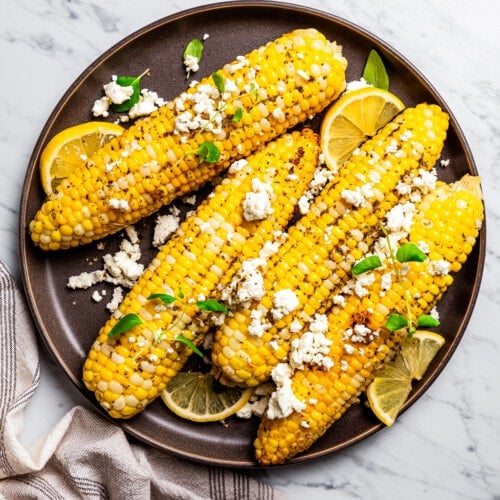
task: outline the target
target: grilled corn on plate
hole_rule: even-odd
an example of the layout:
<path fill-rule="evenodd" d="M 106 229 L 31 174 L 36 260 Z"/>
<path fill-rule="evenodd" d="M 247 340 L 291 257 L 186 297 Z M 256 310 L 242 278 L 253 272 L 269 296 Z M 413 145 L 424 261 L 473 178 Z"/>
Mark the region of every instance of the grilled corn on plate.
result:
<path fill-rule="evenodd" d="M 233 160 L 244 157 L 299 123 L 322 110 L 345 89 L 345 61 L 338 48 L 315 29 L 298 29 L 271 42 L 226 65 L 217 72 L 218 78 L 208 76 L 146 118 L 139 120 L 120 136 L 112 140 L 88 159 L 83 167 L 71 173 L 46 200 L 31 222 L 29 228 L 33 242 L 44 250 L 56 250 L 78 246 L 114 233 L 152 213 L 175 198 L 194 190 L 227 168 Z M 206 162 L 199 148 L 207 142 L 215 146 L 221 155 L 217 162 Z M 239 109 L 242 113 L 241 120 L 231 120 Z"/>
<path fill-rule="evenodd" d="M 217 299 L 216 285 L 225 283 L 238 268 L 241 258 L 258 258 L 265 250 L 264 245 L 275 233 L 283 230 L 293 215 L 297 201 L 308 185 L 316 168 L 319 149 L 318 136 L 308 128 L 299 132 L 287 133 L 247 159 L 237 161 L 231 166 L 227 175 L 214 191 L 181 226 L 174 236 L 165 244 L 120 305 L 119 312 L 104 325 L 92 347 L 84 364 L 83 379 L 87 388 L 94 392 L 101 405 L 115 418 L 129 418 L 142 410 L 159 395 L 171 378 L 177 374 L 191 353 L 191 348 L 175 339 L 180 335 L 197 345 L 201 343 L 210 323 L 210 318 L 199 314 L 197 303 L 201 298 Z M 108 336 L 119 320 L 133 313 L 143 321 L 116 338 Z M 263 199 L 268 210 L 265 217 L 246 210 L 254 198 Z M 166 295 L 175 298 L 179 290 L 182 296 L 168 306 L 157 298 L 149 300 L 150 296 Z"/>
<path fill-rule="evenodd" d="M 327 366 L 320 357 L 300 367 L 291 355 L 291 366 L 285 363 L 278 365 L 274 372 L 279 388 L 271 397 L 267 413 L 260 425 L 255 445 L 257 459 L 262 465 L 279 464 L 308 448 L 354 403 L 372 378 L 375 369 L 391 355 L 408 333 L 407 328 L 389 329 L 386 325 L 391 312 L 416 317 L 429 313 L 453 281 L 452 273 L 460 270 L 476 241 L 483 218 L 483 209 L 479 178 L 467 176 L 454 184 L 439 183 L 416 204 L 409 226 L 409 238 L 399 227 L 382 238 L 372 251 L 380 256 L 382 265 L 350 280 L 344 288 L 342 304 L 334 306 L 325 318 L 324 338 L 323 345 L 328 347 L 325 355 L 329 362 Z M 427 256 L 426 260 L 405 262 L 399 272 L 404 275 L 400 281 L 391 262 L 391 248 L 408 241 L 414 242 L 424 249 Z M 393 241 L 388 246 L 387 237 Z"/>
<path fill-rule="evenodd" d="M 268 269 L 264 276 L 265 295 L 260 301 L 251 301 L 236 309 L 217 331 L 212 352 L 214 366 L 220 369 L 226 382 L 255 387 L 268 379 L 274 366 L 287 357 L 294 330 L 300 329 L 307 319 L 330 308 L 354 262 L 361 258 L 377 233 L 376 228 L 388 211 L 402 199 L 398 190 L 405 177 L 422 175 L 431 170 L 440 154 L 445 139 L 448 123 L 448 116 L 438 106 L 421 104 L 414 108 L 408 108 L 363 145 L 339 171 L 312 204 L 309 211 L 289 232 L 289 238 L 269 260 Z M 276 301 L 287 292 L 296 303 L 290 311 L 283 312 L 276 305 Z"/>

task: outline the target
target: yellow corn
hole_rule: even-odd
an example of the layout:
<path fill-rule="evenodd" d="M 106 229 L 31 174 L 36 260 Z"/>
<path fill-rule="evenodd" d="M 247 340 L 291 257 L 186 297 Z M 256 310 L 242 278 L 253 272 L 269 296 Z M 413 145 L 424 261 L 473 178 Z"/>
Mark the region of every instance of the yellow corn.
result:
<path fill-rule="evenodd" d="M 256 386 L 268 379 L 274 366 L 287 356 L 292 332 L 315 314 L 327 310 L 341 287 L 353 263 L 360 258 L 377 235 L 377 225 L 385 215 L 401 198 L 397 185 L 403 178 L 418 174 L 419 170 L 429 171 L 439 156 L 445 139 L 449 117 L 436 105 L 421 104 L 414 108 L 408 108 L 363 145 L 344 166 L 311 205 L 309 212 L 290 229 L 288 239 L 268 261 L 268 270 L 264 273 L 265 294 L 263 298 L 235 311 L 216 332 L 212 355 L 213 365 L 221 372 L 224 383 Z M 281 317 L 275 313 L 275 297 L 284 290 L 291 290 L 298 300 L 297 308 Z M 256 313 L 262 326 L 259 332 L 255 325 Z M 257 329 L 258 335 L 252 334 Z"/>
<path fill-rule="evenodd" d="M 390 263 L 369 272 L 374 281 L 364 286 L 366 294 L 345 294 L 345 305 L 333 307 L 328 317 L 327 339 L 332 342 L 327 355 L 334 365 L 328 370 L 315 365 L 305 365 L 294 372 L 291 378 L 291 389 L 294 397 L 304 405 L 284 418 L 263 418 L 255 441 L 256 457 L 262 465 L 281 463 L 307 449 L 349 408 L 372 379 L 374 371 L 406 336 L 404 329 L 391 333 L 384 325 L 390 313 L 408 314 L 404 297 L 407 289 L 412 319 L 429 312 L 452 282 L 452 277 L 447 271 L 458 271 L 474 246 L 483 218 L 483 208 L 478 177 L 465 176 L 462 180 L 450 185 L 438 182 L 435 190 L 424 197 L 417 207 L 411 227 L 409 240 L 426 250 L 428 257 L 424 262 L 407 262 L 403 274 L 404 289 L 396 278 Z M 392 284 L 387 287 L 386 275 L 391 275 Z"/>
<path fill-rule="evenodd" d="M 285 134 L 248 158 L 234 163 L 227 175 L 214 191 L 180 227 L 173 237 L 164 245 L 142 276 L 126 296 L 119 308 L 119 314 L 111 317 L 101 330 L 84 363 L 83 379 L 87 388 L 94 392 L 101 405 L 115 418 L 127 418 L 136 414 L 157 397 L 168 382 L 182 367 L 192 351 L 174 338 L 180 334 L 199 346 L 211 320 L 209 313 L 201 314 L 195 301 L 218 298 L 217 284 L 228 281 L 239 265 L 241 256 L 257 258 L 266 241 L 270 240 L 275 232 L 283 229 L 294 214 L 295 206 L 313 176 L 317 163 L 319 148 L 317 135 L 309 129 L 304 130 Z M 254 219 L 245 210 L 246 202 L 254 191 L 256 184 L 265 187 L 270 209 L 264 219 Z M 144 322 L 115 338 L 109 338 L 108 334 L 121 317 L 133 313 Z M 176 297 L 175 302 L 167 306 L 158 300 L 147 300 L 156 292 Z"/>
<path fill-rule="evenodd" d="M 92 241 L 115 232 L 154 212 L 177 197 L 197 188 L 229 166 L 232 161 L 245 156 L 292 127 L 324 109 L 345 87 L 345 60 L 340 53 L 340 48 L 314 29 L 298 29 L 279 38 L 226 65 L 217 72 L 224 83 L 224 90 L 210 77 L 205 78 L 149 117 L 138 121 L 127 130 L 100 149 L 80 168 L 61 183 L 56 193 L 48 197 L 29 225 L 32 241 L 45 250 L 64 249 Z M 204 162 L 197 153 L 201 143 L 212 143 L 220 151 L 220 159 L 215 163 Z M 232 119 L 241 109 L 243 113 L 240 120 Z"/>

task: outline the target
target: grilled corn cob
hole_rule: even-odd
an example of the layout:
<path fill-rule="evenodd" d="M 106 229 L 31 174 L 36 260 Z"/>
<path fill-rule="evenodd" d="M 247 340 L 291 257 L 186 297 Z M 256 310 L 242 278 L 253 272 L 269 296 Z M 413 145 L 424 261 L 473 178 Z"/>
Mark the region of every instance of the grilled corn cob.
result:
<path fill-rule="evenodd" d="M 264 276 L 265 296 L 261 299 L 236 310 L 216 332 L 212 355 L 213 364 L 221 372 L 224 383 L 256 386 L 268 379 L 274 366 L 288 355 L 291 333 L 310 317 L 328 309 L 356 259 L 360 258 L 377 233 L 374 229 L 387 211 L 401 199 L 396 186 L 405 176 L 418 175 L 419 171 L 431 169 L 439 156 L 445 139 L 448 122 L 448 116 L 436 105 L 421 104 L 414 108 L 408 108 L 363 145 L 344 166 L 316 199 L 305 216 L 289 230 L 289 238 L 268 261 L 268 269 Z M 292 312 L 276 313 L 276 299 L 284 290 L 296 296 L 296 307 Z"/>
<path fill-rule="evenodd" d="M 164 245 L 119 307 L 119 314 L 110 318 L 100 331 L 97 339 L 91 348 L 84 365 L 83 378 L 86 387 L 94 393 L 101 404 L 113 418 L 127 418 L 136 414 L 157 397 L 166 384 L 182 367 L 192 350 L 182 343 L 174 340 L 180 333 L 198 346 L 208 328 L 206 314 L 200 314 L 196 301 L 217 298 L 216 284 L 229 279 L 238 267 L 242 254 L 247 258 L 256 258 L 274 232 L 284 228 L 294 213 L 296 203 L 312 178 L 316 167 L 319 148 L 317 135 L 308 128 L 298 132 L 287 133 L 244 160 L 235 162 L 225 177 L 215 190 L 180 227 L 173 237 Z M 265 218 L 255 219 L 244 210 L 256 187 L 265 186 L 265 194 L 270 207 Z M 143 322 L 116 338 L 109 338 L 109 333 L 122 316 L 136 314 Z M 177 297 L 175 302 L 167 307 L 158 300 L 147 300 L 150 296 L 159 293 Z"/>
<path fill-rule="evenodd" d="M 177 197 L 197 188 L 229 166 L 233 160 L 246 156 L 267 142 L 321 110 L 339 95 L 345 86 L 345 61 L 338 46 L 327 41 L 323 35 L 314 29 L 298 29 L 279 38 L 224 66 L 218 73 L 219 80 L 208 76 L 148 117 L 138 121 L 127 130 L 100 149 L 79 169 L 65 179 L 54 194 L 48 197 L 31 222 L 29 228 L 33 242 L 45 250 L 64 249 L 92 241 L 115 232 L 154 212 Z M 209 164 L 199 153 L 201 144 L 213 144 L 220 152 L 219 161 Z M 233 120 L 241 111 L 243 118 Z"/>
<path fill-rule="evenodd" d="M 404 328 L 391 333 L 384 325 L 391 311 L 407 316 L 407 304 L 414 319 L 425 313 L 429 313 L 453 280 L 448 271 L 458 271 L 474 246 L 483 218 L 483 208 L 478 177 L 465 176 L 462 180 L 450 185 L 438 182 L 435 190 L 425 196 L 417 206 L 411 226 L 409 240 L 426 249 L 428 259 L 422 262 L 409 262 L 404 265 L 403 287 L 396 278 L 389 259 L 387 265 L 369 272 L 371 277 L 364 286 L 365 293 L 352 294 L 346 293 L 344 306 L 334 306 L 329 314 L 326 337 L 331 343 L 328 356 L 334 365 L 329 369 L 323 369 L 317 365 L 307 365 L 295 371 L 291 379 L 292 399 L 296 398 L 295 406 L 298 410 L 283 418 L 272 419 L 264 416 L 255 443 L 257 460 L 264 465 L 281 463 L 310 447 L 355 401 L 372 379 L 374 371 L 391 353 L 408 333 Z M 409 305 L 405 300 L 405 288 L 410 298 Z M 390 276 L 390 287 L 385 277 Z"/>

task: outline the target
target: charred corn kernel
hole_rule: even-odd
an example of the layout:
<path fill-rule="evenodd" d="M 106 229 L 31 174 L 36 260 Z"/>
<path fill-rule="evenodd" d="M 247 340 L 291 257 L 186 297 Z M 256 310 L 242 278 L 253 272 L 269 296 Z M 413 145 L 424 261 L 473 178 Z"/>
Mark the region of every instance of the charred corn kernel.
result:
<path fill-rule="evenodd" d="M 282 418 L 271 419 L 263 417 L 255 444 L 256 457 L 262 465 L 278 464 L 309 448 L 355 401 L 370 382 L 376 369 L 406 336 L 406 330 L 402 329 L 392 333 L 384 327 L 390 311 L 407 315 L 403 287 L 395 280 L 391 288 L 394 292 L 392 303 L 383 318 L 372 314 L 384 293 L 384 275 L 395 273 L 387 262 L 383 267 L 370 271 L 374 281 L 365 287 L 366 295 L 362 298 L 355 294 L 348 294 L 345 298 L 356 312 L 348 315 L 341 314 L 343 307 L 334 306 L 328 315 L 328 331 L 326 335 L 331 343 L 328 357 L 333 361 L 333 366 L 327 370 L 315 365 L 306 365 L 292 374 L 291 383 L 294 395 L 303 402 L 303 409 Z M 425 196 L 415 212 L 411 226 L 409 240 L 423 242 L 427 245 L 430 253 L 440 253 L 444 246 L 452 245 L 458 249 L 447 263 L 438 262 L 443 270 L 459 259 L 464 242 L 468 241 L 473 245 L 478 235 L 483 218 L 482 198 L 478 177 L 466 176 L 459 181 L 450 185 L 438 182 L 435 190 Z M 436 262 L 429 258 L 424 261 L 407 263 L 407 271 L 404 276 L 404 285 L 411 298 L 425 289 L 425 281 L 420 277 L 427 276 L 436 285 L 434 297 L 423 309 L 415 300 L 409 303 L 413 319 L 424 313 L 429 313 L 451 282 L 435 272 Z M 462 217 L 455 211 L 447 208 L 456 206 L 458 200 L 464 200 L 470 217 L 466 226 Z M 425 230 L 429 217 L 437 216 L 443 221 L 442 232 Z M 293 441 L 287 441 L 293 424 L 295 428 Z M 288 445 L 281 450 L 280 443 L 284 439 Z"/>
<path fill-rule="evenodd" d="M 266 241 L 272 238 L 275 231 L 281 231 L 293 216 L 295 205 L 313 177 L 316 168 L 319 151 L 318 138 L 309 128 L 285 134 L 249 157 L 234 164 L 224 179 L 160 250 L 142 276 L 126 296 L 119 308 L 120 316 L 135 312 L 143 320 L 142 324 L 116 338 L 109 339 L 108 334 L 118 320 L 117 315 L 110 318 L 100 331 L 84 365 L 83 379 L 88 389 L 94 392 L 99 401 L 109 403 L 102 406 L 115 418 L 128 418 L 146 407 L 149 402 L 156 398 L 169 380 L 178 373 L 191 353 L 188 347 L 174 338 L 181 334 L 196 344 L 201 343 L 214 315 L 202 313 L 194 303 L 202 297 L 218 299 L 219 291 L 216 286 L 229 280 L 239 267 L 242 251 L 252 258 L 258 258 Z M 265 186 L 270 209 L 265 218 L 246 220 L 244 216 L 245 202 L 256 186 Z M 177 297 L 174 303 L 167 305 L 158 300 L 149 300 L 150 295 L 160 293 Z M 119 394 L 136 397 L 137 403 L 133 412 L 130 404 L 114 403 Z M 210 275 L 215 261 L 220 271 L 213 280 Z M 105 392 L 97 390 L 102 379 L 109 383 Z M 231 222 L 233 213 L 239 213 L 238 226 Z M 213 254 L 206 259 L 208 247 Z M 196 266 L 196 280 L 191 271 Z M 121 374 L 120 367 L 127 367 Z M 184 298 L 177 296 L 180 290 Z"/>
<path fill-rule="evenodd" d="M 352 265 L 365 253 L 368 246 L 378 235 L 377 223 L 402 199 L 397 187 L 403 179 L 417 175 L 423 170 L 431 170 L 441 151 L 447 131 L 448 117 L 437 105 L 420 104 L 414 108 L 408 108 L 363 145 L 341 169 L 317 197 L 306 214 L 289 231 L 289 237 L 267 261 L 267 270 L 263 275 L 265 294 L 262 299 L 238 308 L 238 316 L 225 322 L 216 332 L 212 353 L 213 362 L 222 372 L 226 383 L 256 386 L 268 379 L 274 366 L 285 358 L 294 329 L 300 331 L 305 320 L 328 309 L 348 276 Z M 298 304 L 292 311 L 276 319 L 273 301 L 277 293 L 289 289 L 295 294 Z M 226 339 L 236 337 L 239 349 L 232 348 L 230 357 L 223 347 L 229 343 Z M 232 358 L 236 354 L 247 363 L 236 371 Z M 251 375 L 244 379 L 240 374 Z M 354 242 L 359 248 L 352 249 Z"/>
<path fill-rule="evenodd" d="M 197 188 L 229 166 L 233 160 L 246 156 L 274 138 L 323 109 L 345 89 L 345 60 L 341 55 L 338 47 L 314 29 L 298 29 L 271 42 L 224 66 L 218 72 L 225 82 L 225 92 L 221 94 L 211 76 L 207 77 L 155 112 L 150 117 L 140 120 L 96 152 L 81 169 L 76 169 L 45 202 L 31 223 L 29 228 L 33 242 L 43 249 L 63 249 L 92 241 L 120 230 L 157 210 L 177 197 Z M 52 242 L 51 234 L 56 228 L 58 217 L 63 211 L 81 221 L 69 235 L 67 227 L 60 241 Z M 212 142 L 220 151 L 220 160 L 216 163 L 203 162 L 196 152 L 203 141 Z M 243 120 L 232 120 L 225 110 L 239 108 L 233 104 L 242 100 Z M 280 88 L 288 84 L 294 92 L 282 92 L 272 95 L 268 90 L 275 87 Z M 317 98 L 303 110 L 299 103 L 312 100 L 309 94 Z M 288 74 L 282 76 L 275 68 L 285 68 Z M 311 66 L 316 67 L 320 61 L 319 71 L 311 72 Z M 304 73 L 311 76 L 307 81 L 299 76 Z M 289 100 L 284 99 L 285 94 L 290 95 Z"/>

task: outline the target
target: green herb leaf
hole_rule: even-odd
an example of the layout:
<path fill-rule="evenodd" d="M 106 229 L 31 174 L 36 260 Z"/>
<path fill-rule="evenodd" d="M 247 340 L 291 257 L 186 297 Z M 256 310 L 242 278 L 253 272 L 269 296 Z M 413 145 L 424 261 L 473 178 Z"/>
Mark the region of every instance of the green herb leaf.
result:
<path fill-rule="evenodd" d="M 352 274 L 357 275 L 362 274 L 366 272 L 377 268 L 382 266 L 382 264 L 379 257 L 375 255 L 372 255 L 365 258 L 354 265 L 351 270 Z"/>
<path fill-rule="evenodd" d="M 243 115 L 243 109 L 239 107 L 238 107 L 235 112 L 235 113 L 232 118 L 232 122 L 235 123 L 237 123 L 242 119 Z"/>
<path fill-rule="evenodd" d="M 193 342 L 185 337 L 181 334 L 180 334 L 174 339 L 183 343 L 187 346 L 196 354 L 201 357 L 203 357 L 203 353 L 195 346 Z"/>
<path fill-rule="evenodd" d="M 197 38 L 194 38 L 187 44 L 184 50 L 183 55 L 184 60 L 187 56 L 191 56 L 195 58 L 200 62 L 203 52 L 204 46 L 202 41 Z"/>
<path fill-rule="evenodd" d="M 139 325 L 144 322 L 134 313 L 130 313 L 122 317 L 114 326 L 108 334 L 108 337 L 111 338 L 118 336 L 126 332 L 134 327 Z"/>
<path fill-rule="evenodd" d="M 225 91 L 225 81 L 223 77 L 220 73 L 215 72 L 212 74 L 212 78 L 217 88 L 222 95 Z"/>
<path fill-rule="evenodd" d="M 222 304 L 214 299 L 207 299 L 209 300 L 201 301 L 197 301 L 197 306 L 202 310 L 214 312 L 218 312 L 227 313 L 228 309 Z"/>
<path fill-rule="evenodd" d="M 209 163 L 214 163 L 218 161 L 220 157 L 220 152 L 218 148 L 212 142 L 206 141 L 201 144 L 196 152 L 202 162 L 205 161 Z"/>
<path fill-rule="evenodd" d="M 151 300 L 158 299 L 167 304 L 169 304 L 173 303 L 176 299 L 172 296 L 167 294 L 161 293 L 154 293 L 156 294 L 151 294 L 148 298 L 148 300 Z"/>
<path fill-rule="evenodd" d="M 411 243 L 407 243 L 402 245 L 397 249 L 396 256 L 399 262 L 403 263 L 408 262 L 421 262 L 425 261 L 427 257 L 424 252 L 421 251 L 415 244 Z"/>
<path fill-rule="evenodd" d="M 185 296 L 182 290 L 182 289 L 179 288 L 177 296 L 179 297 L 177 298 L 184 299 Z"/>
<path fill-rule="evenodd" d="M 423 328 L 427 328 L 436 327 L 440 325 L 440 321 L 435 318 L 429 315 L 427 315 L 423 314 L 417 318 L 417 327 Z"/>
<path fill-rule="evenodd" d="M 380 56 L 376 50 L 372 49 L 369 54 L 362 75 L 366 82 L 375 87 L 385 90 L 389 90 L 389 78 L 386 69 L 382 60 Z"/>
<path fill-rule="evenodd" d="M 149 68 L 140 75 L 135 77 L 133 76 L 120 76 L 116 79 L 116 83 L 121 86 L 126 87 L 131 86 L 133 89 L 133 93 L 128 100 L 120 104 L 112 104 L 111 107 L 112 111 L 120 113 L 128 111 L 139 101 L 141 89 L 140 88 L 140 84 L 141 80 L 145 75 L 149 73 Z"/>
<path fill-rule="evenodd" d="M 385 325 L 387 329 L 393 332 L 405 327 L 408 326 L 408 320 L 402 315 L 395 313 L 391 313 Z"/>

